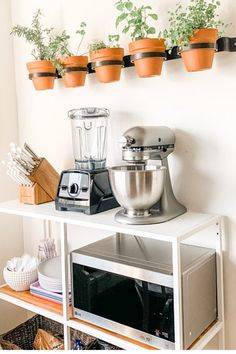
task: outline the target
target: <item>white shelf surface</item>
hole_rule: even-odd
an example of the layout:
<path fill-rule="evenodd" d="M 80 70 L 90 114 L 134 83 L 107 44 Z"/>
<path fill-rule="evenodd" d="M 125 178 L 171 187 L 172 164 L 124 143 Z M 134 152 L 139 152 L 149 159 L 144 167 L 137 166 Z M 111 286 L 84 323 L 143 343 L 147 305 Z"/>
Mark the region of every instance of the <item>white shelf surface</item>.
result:
<path fill-rule="evenodd" d="M 139 344 L 137 341 L 125 339 L 125 337 L 120 336 L 115 333 L 107 331 L 104 331 L 98 328 L 89 326 L 86 324 L 72 319 L 67 322 L 68 327 L 72 328 L 79 331 L 84 332 L 92 336 L 96 337 L 109 343 L 117 346 L 123 349 L 128 350 L 145 350 L 156 349 L 153 347 L 148 347 L 141 343 Z"/>
<path fill-rule="evenodd" d="M 55 208 L 54 202 L 47 203 L 39 205 L 31 205 L 21 204 L 18 200 L 14 200 L 0 203 L 0 212 L 3 213 L 54 221 L 68 224 L 81 226 L 113 232 L 130 234 L 134 234 L 137 236 L 153 238 L 160 240 L 172 242 L 178 239 L 180 241 L 188 237 L 189 235 L 199 231 L 207 226 L 219 221 L 219 216 L 215 215 L 197 213 L 193 212 L 188 212 L 174 219 L 164 223 L 149 225 L 126 225 L 118 223 L 115 221 L 114 217 L 119 208 L 114 209 L 101 213 L 93 215 L 87 215 L 82 213 L 58 211 Z"/>

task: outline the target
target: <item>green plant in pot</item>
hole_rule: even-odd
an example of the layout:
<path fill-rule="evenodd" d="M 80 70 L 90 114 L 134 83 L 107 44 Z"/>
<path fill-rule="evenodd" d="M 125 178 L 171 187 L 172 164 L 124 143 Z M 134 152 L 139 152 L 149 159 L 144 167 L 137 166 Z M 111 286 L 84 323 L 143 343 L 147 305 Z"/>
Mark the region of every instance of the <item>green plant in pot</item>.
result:
<path fill-rule="evenodd" d="M 92 65 L 92 67 L 95 71 L 98 81 L 104 83 L 108 83 L 120 80 L 121 69 L 123 65 L 124 49 L 120 48 L 119 41 L 119 35 L 109 35 L 107 44 L 100 40 L 96 40 L 89 45 L 89 50 L 90 58 Z"/>
<path fill-rule="evenodd" d="M 199 71 L 209 69 L 212 67 L 214 57 L 216 42 L 219 35 L 219 30 L 223 31 L 228 25 L 219 19 L 217 12 L 220 2 L 217 0 L 191 0 L 188 6 L 184 8 L 181 3 L 177 3 L 175 11 L 169 12 L 170 16 L 169 21 L 170 25 L 170 29 L 163 31 L 168 44 L 169 48 L 173 48 L 175 46 L 179 46 L 179 51 L 180 53 L 186 68 L 188 72 Z"/>
<path fill-rule="evenodd" d="M 14 26 L 11 33 L 16 36 L 24 38 L 27 42 L 33 45 L 33 49 L 31 53 L 35 60 L 26 64 L 29 74 L 30 79 L 32 79 L 35 89 L 38 90 L 52 89 L 54 86 L 54 80 L 56 76 L 56 69 L 53 63 L 57 60 L 58 46 L 62 42 L 62 37 L 66 34 L 55 35 L 53 28 L 45 28 L 41 22 L 42 12 L 39 8 L 33 16 L 32 22 L 30 27 L 19 25 Z M 63 37 L 63 42 L 65 39 Z"/>
<path fill-rule="evenodd" d="M 65 87 L 73 87 L 84 86 L 87 72 L 88 56 L 82 55 L 78 55 L 78 54 L 86 32 L 85 33 L 86 23 L 81 21 L 80 28 L 75 32 L 79 37 L 78 44 L 76 52 L 73 53 L 70 47 L 70 36 L 64 30 L 61 37 L 61 42 L 58 34 L 59 41 L 58 46 L 58 53 L 59 57 L 55 63 L 55 65 L 58 71 L 58 74 L 62 76 L 63 84 L 64 82 Z"/>
<path fill-rule="evenodd" d="M 129 52 L 131 56 L 131 60 L 134 64 L 138 75 L 141 77 L 149 77 L 159 75 L 161 74 L 163 64 L 163 60 L 165 57 L 165 40 L 162 38 L 149 38 L 156 33 L 155 27 L 149 25 L 149 21 L 158 21 L 158 15 L 152 11 L 151 6 L 145 6 L 143 5 L 139 7 L 135 6 L 131 0 L 119 0 L 116 4 L 116 9 L 122 13 L 116 18 L 116 26 L 120 26 L 121 22 L 124 26 L 122 32 L 125 33 L 129 33 L 132 41 L 129 45 Z"/>

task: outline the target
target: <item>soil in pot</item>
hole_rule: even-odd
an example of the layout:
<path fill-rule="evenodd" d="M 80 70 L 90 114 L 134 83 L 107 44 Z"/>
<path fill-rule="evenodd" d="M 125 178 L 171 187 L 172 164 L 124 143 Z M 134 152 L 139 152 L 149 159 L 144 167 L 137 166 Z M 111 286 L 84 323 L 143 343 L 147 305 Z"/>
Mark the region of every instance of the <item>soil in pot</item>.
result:
<path fill-rule="evenodd" d="M 63 66 L 65 68 L 65 72 L 62 76 L 63 84 L 64 82 L 65 87 L 75 87 L 84 86 L 87 72 L 88 57 L 86 56 L 66 56 L 68 57 L 64 57 L 60 58 L 60 62 Z"/>
<path fill-rule="evenodd" d="M 121 73 L 121 69 L 123 66 L 124 48 L 105 48 L 97 51 L 90 52 L 90 57 L 92 64 L 92 66 L 96 73 L 96 77 L 99 82 L 106 83 L 114 82 L 120 80 Z"/>
<path fill-rule="evenodd" d="M 45 60 L 41 60 L 39 61 L 35 61 L 27 63 L 27 68 L 34 85 L 35 90 L 40 90 L 53 89 L 56 74 L 56 70 L 52 63 L 49 61 Z"/>
<path fill-rule="evenodd" d="M 131 59 L 134 63 L 136 71 L 139 77 L 148 77 L 157 76 L 161 75 L 164 57 L 161 56 L 163 54 L 164 56 L 166 49 L 164 39 L 148 38 L 136 41 L 129 44 L 129 52 L 131 56 Z M 161 52 L 160 57 L 155 56 L 155 52 L 157 56 Z M 148 57 L 141 57 L 144 52 L 144 56 Z M 147 54 L 150 53 L 150 57 L 149 54 Z M 152 55 L 153 52 L 153 57 Z"/>
<path fill-rule="evenodd" d="M 181 52 L 181 56 L 183 60 L 185 67 L 188 72 L 192 72 L 206 70 L 212 68 L 214 58 L 215 50 L 214 48 L 199 48 L 197 49 L 192 49 Z M 190 45 L 193 44 L 205 43 L 216 44 L 218 36 L 218 29 L 200 29 L 195 31 L 194 36 L 190 38 Z"/>

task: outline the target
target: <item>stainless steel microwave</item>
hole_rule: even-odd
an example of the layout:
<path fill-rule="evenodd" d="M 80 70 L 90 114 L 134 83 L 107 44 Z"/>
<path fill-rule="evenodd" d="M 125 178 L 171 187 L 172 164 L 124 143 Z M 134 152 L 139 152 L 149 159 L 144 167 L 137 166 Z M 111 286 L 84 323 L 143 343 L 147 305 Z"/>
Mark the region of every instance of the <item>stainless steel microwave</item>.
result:
<path fill-rule="evenodd" d="M 173 280 L 171 243 L 123 234 L 117 234 L 71 252 L 72 286 L 72 296 L 73 316 L 93 324 L 161 349 L 174 349 L 175 336 L 174 329 Z M 216 272 L 216 263 L 215 250 L 183 244 L 181 250 L 183 317 L 183 334 L 184 348 L 187 349 L 217 317 Z"/>

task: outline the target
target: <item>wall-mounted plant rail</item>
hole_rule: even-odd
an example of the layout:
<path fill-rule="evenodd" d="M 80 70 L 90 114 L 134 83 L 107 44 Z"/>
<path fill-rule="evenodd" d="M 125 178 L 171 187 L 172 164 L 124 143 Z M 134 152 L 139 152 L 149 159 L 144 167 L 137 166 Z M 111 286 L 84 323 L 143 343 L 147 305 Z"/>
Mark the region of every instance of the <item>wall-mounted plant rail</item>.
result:
<path fill-rule="evenodd" d="M 217 52 L 221 52 L 225 51 L 232 52 L 236 52 L 236 38 L 222 37 L 217 40 L 216 51 Z M 169 50 L 166 50 L 166 60 L 173 60 L 181 58 L 181 56 L 179 53 L 178 47 L 174 47 L 170 53 L 169 54 Z M 130 59 L 130 55 L 127 55 L 123 57 L 124 63 L 124 68 L 134 66 Z M 88 65 L 88 74 L 96 72 L 92 69 L 90 62 Z"/>
<path fill-rule="evenodd" d="M 236 37 L 231 38 L 229 37 L 222 37 L 217 40 L 216 48 L 215 46 L 216 53 L 217 52 L 236 52 Z M 174 47 L 171 51 L 170 53 L 169 50 L 166 50 L 166 54 L 165 59 L 167 61 L 172 60 L 179 59 L 182 57 L 179 53 L 179 47 Z M 123 57 L 124 64 L 124 68 L 132 67 L 134 66 L 133 62 L 131 62 L 131 55 L 127 55 Z M 96 72 L 92 69 L 92 64 L 88 62 L 88 74 L 91 74 Z M 56 77 L 61 78 L 59 75 Z"/>

